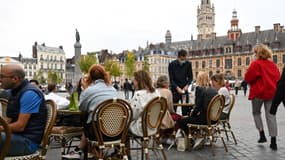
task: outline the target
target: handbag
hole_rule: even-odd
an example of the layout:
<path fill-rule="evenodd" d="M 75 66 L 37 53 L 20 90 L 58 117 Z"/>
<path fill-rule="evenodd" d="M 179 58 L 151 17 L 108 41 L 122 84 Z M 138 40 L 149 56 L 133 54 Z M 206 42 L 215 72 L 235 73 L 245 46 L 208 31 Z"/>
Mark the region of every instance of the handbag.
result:
<path fill-rule="evenodd" d="M 183 130 L 179 129 L 176 134 L 176 143 L 177 151 L 186 151 L 188 148 L 188 138 Z"/>
<path fill-rule="evenodd" d="M 170 114 L 169 110 L 166 110 L 166 112 L 162 120 L 161 129 L 165 129 L 174 128 L 175 124 L 175 122 L 172 118 L 171 114 Z"/>

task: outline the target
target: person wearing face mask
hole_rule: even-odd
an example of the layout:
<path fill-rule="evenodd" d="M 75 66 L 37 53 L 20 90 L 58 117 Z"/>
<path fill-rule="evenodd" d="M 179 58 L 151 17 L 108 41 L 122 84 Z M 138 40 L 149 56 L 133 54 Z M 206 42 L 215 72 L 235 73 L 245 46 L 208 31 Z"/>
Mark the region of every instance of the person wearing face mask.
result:
<path fill-rule="evenodd" d="M 170 85 L 173 96 L 173 103 L 178 103 L 179 101 L 183 102 L 184 101 L 182 97 L 185 96 L 186 103 L 190 102 L 189 101 L 188 88 L 191 83 L 193 79 L 192 70 L 192 66 L 191 62 L 186 60 L 187 51 L 182 49 L 178 51 L 178 58 L 170 63 L 168 67 L 169 77 L 170 81 Z M 187 115 L 190 113 L 189 108 L 183 107 L 182 110 L 182 116 Z M 174 108 L 176 112 L 176 107 L 174 107 Z"/>

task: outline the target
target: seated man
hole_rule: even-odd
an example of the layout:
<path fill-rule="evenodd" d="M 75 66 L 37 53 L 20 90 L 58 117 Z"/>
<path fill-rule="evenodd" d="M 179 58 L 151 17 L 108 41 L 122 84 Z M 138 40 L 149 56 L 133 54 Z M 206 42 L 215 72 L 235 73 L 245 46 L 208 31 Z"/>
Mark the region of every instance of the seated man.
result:
<path fill-rule="evenodd" d="M 11 129 L 12 133 L 10 146 L 7 156 L 18 156 L 30 154 L 34 153 L 40 146 L 41 141 L 43 137 L 47 116 L 47 110 L 44 97 L 41 91 L 37 88 L 29 83 L 25 78 L 25 73 L 22 67 L 18 65 L 14 64 L 10 64 L 2 66 L 0 74 L 0 84 L 3 89 L 10 89 L 11 95 L 8 102 L 7 113 L 7 120 Z M 4 140 L 5 139 L 5 135 L 1 133 L 1 139 Z M 0 126 L 0 132 L 4 129 Z M 1 151 L 2 146 L 0 146 Z"/>
<path fill-rule="evenodd" d="M 64 109 L 68 108 L 68 106 L 70 102 L 69 100 L 64 97 L 60 96 L 55 93 L 56 91 L 56 84 L 52 83 L 48 84 L 48 93 L 49 91 L 48 95 L 45 96 L 45 99 L 48 100 L 49 100 L 49 99 L 54 101 L 57 105 L 57 109 Z"/>

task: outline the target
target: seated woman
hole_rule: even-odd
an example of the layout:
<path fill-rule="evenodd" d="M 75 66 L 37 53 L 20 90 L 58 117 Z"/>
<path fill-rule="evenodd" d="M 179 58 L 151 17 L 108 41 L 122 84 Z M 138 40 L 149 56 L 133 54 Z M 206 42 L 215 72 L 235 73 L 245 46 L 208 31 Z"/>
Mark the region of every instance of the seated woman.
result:
<path fill-rule="evenodd" d="M 92 118 L 92 113 L 95 108 L 102 102 L 105 100 L 115 98 L 113 97 L 118 97 L 118 93 L 112 85 L 109 74 L 105 71 L 104 67 L 100 65 L 95 64 L 90 67 L 90 68 L 88 72 L 88 76 L 86 81 L 88 82 L 89 86 L 84 90 L 82 92 L 79 99 L 79 108 L 82 112 L 86 112 L 88 113 L 88 117 L 85 126 L 84 124 L 85 135 L 91 140 L 96 140 L 96 138 L 94 134 L 93 134 L 91 122 Z"/>
<path fill-rule="evenodd" d="M 130 101 L 131 107 L 132 105 L 133 115 L 133 119 L 131 123 L 130 124 L 130 131 L 134 134 L 138 136 L 143 136 L 142 129 L 142 123 L 141 114 L 143 111 L 148 102 L 154 98 L 160 95 L 158 91 L 157 92 L 152 84 L 152 81 L 150 75 L 146 72 L 142 70 L 141 70 L 134 73 L 134 79 L 133 83 L 134 83 L 135 92 L 133 97 Z M 156 130 L 152 130 L 148 130 L 149 135 L 152 135 L 156 133 Z"/>
<path fill-rule="evenodd" d="M 208 105 L 213 97 L 216 95 L 217 95 L 217 91 L 214 89 L 210 87 L 210 80 L 208 74 L 204 72 L 199 72 L 197 77 L 195 95 L 195 105 L 189 117 L 183 118 L 179 121 L 178 122 L 179 125 L 181 129 L 182 129 L 186 132 L 184 133 L 188 133 L 188 129 L 187 125 L 188 123 L 195 124 L 207 124 L 207 111 Z"/>
<path fill-rule="evenodd" d="M 168 76 L 163 75 L 158 78 L 156 83 L 157 87 L 157 91 L 159 92 L 161 96 L 166 98 L 167 99 L 167 103 L 168 111 L 171 115 L 170 119 L 171 118 L 170 122 L 172 120 L 177 121 L 181 119 L 181 116 L 175 113 L 177 112 L 174 111 L 173 102 L 173 98 L 172 93 L 169 89 L 170 82 L 169 81 L 167 77 Z M 170 124 L 165 124 L 165 123 L 169 122 L 169 120 L 167 120 L 165 116 L 162 122 L 162 128 L 165 125 L 166 129 L 168 127 L 166 126 Z"/>
<path fill-rule="evenodd" d="M 79 102 L 79 109 L 84 113 L 82 114 L 87 114 L 86 120 L 84 120 L 85 122 L 83 126 L 84 128 L 84 132 L 81 138 L 81 140 L 78 148 L 75 149 L 76 153 L 72 153 L 67 155 L 61 156 L 64 158 L 80 158 L 80 154 L 79 156 L 78 153 L 79 147 L 82 151 L 86 145 L 87 141 L 86 137 L 87 137 L 91 140 L 96 140 L 95 134 L 93 132 L 91 123 L 93 110 L 102 102 L 105 100 L 115 98 L 113 97 L 118 97 L 118 94 L 115 88 L 112 86 L 109 74 L 105 71 L 104 67 L 100 65 L 94 64 L 89 68 L 88 75 L 82 78 L 81 80 L 81 84 L 83 89 L 80 95 Z M 107 137 L 103 137 L 104 139 L 109 140 L 113 138 Z M 116 136 L 115 139 L 119 139 Z"/>
<path fill-rule="evenodd" d="M 225 99 L 225 105 L 222 113 L 220 119 L 226 119 L 228 115 L 230 107 L 229 105 L 231 100 L 230 97 L 230 93 L 226 87 L 225 86 L 225 82 L 223 74 L 216 74 L 211 77 L 211 81 L 212 87 L 216 89 L 217 90 L 219 95 L 223 95 Z"/>

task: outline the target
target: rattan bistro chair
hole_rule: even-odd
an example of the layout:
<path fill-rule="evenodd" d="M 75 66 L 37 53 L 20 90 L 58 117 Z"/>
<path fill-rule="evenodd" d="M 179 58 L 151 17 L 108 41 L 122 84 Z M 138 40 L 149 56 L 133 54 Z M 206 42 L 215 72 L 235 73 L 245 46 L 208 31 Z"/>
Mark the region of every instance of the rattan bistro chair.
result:
<path fill-rule="evenodd" d="M 57 113 L 56 110 L 57 107 L 56 106 L 55 102 L 51 100 L 46 100 L 47 112 L 47 118 L 46 125 L 44 133 L 41 144 L 41 149 L 37 151 L 36 152 L 36 153 L 30 155 L 20 156 L 6 157 L 5 160 L 33 160 L 46 159 L 46 154 L 48 147 L 49 135 L 50 137 L 51 130 L 55 122 Z"/>
<path fill-rule="evenodd" d="M 1 133 L 5 135 L 6 139 L 5 137 L 5 141 L 2 140 L 0 136 L 0 144 L 3 146 L 0 151 L 0 160 L 3 160 L 7 153 L 10 145 L 11 135 L 11 131 L 9 126 L 8 125 L 8 124 L 3 117 L 0 116 L 0 125 L 3 126 L 4 130 Z"/>
<path fill-rule="evenodd" d="M 234 94 L 230 94 L 230 98 L 229 111 L 227 116 L 226 119 L 222 119 L 220 120 L 220 124 L 221 124 L 223 128 L 220 130 L 226 133 L 225 134 L 227 138 L 228 142 L 229 140 L 228 132 L 230 132 L 234 141 L 235 144 L 237 144 L 237 141 L 233 132 L 231 128 L 230 122 L 230 118 L 231 112 L 234 106 L 235 102 L 235 98 Z"/>
<path fill-rule="evenodd" d="M 104 148 L 112 148 L 116 145 L 119 149 L 119 154 L 121 159 L 127 159 L 127 155 L 125 146 L 126 142 L 126 139 L 130 121 L 132 118 L 132 111 L 129 103 L 124 100 L 115 98 L 113 99 L 105 100 L 98 105 L 94 110 L 92 114 L 92 128 L 94 133 L 97 140 L 92 140 L 88 139 L 89 146 L 91 146 L 91 150 L 95 155 L 96 159 L 102 160 L 107 158 L 104 152 Z M 113 140 L 106 140 L 105 138 L 107 136 Z"/>
<path fill-rule="evenodd" d="M 142 129 L 143 135 L 142 137 L 137 135 L 129 134 L 130 140 L 135 140 L 140 147 L 139 148 L 131 147 L 130 150 L 141 150 L 141 158 L 144 159 L 144 155 L 147 160 L 149 160 L 149 148 L 153 151 L 157 150 L 160 151 L 160 159 L 162 155 L 163 160 L 167 160 L 162 144 L 160 142 L 160 129 L 161 123 L 166 111 L 167 107 L 167 100 L 163 97 L 158 96 L 152 99 L 145 107 L 141 115 L 142 121 Z M 156 132 L 153 136 L 148 134 L 148 129 L 156 130 Z M 151 145 L 150 143 L 152 139 L 153 144 Z"/>
<path fill-rule="evenodd" d="M 2 115 L 1 115 L 5 120 L 6 116 L 6 111 L 8 103 L 8 100 L 3 98 L 0 98 L 1 108 Z"/>
<path fill-rule="evenodd" d="M 219 126 L 219 122 L 222 111 L 224 107 L 224 96 L 220 95 L 215 95 L 217 96 L 214 96 L 208 105 L 207 112 L 207 125 L 191 124 L 187 124 L 189 129 L 189 131 L 188 136 L 190 144 L 192 142 L 192 138 L 200 138 L 209 139 L 212 152 L 213 155 L 215 155 L 214 151 L 214 147 L 213 142 L 215 142 L 216 138 L 220 138 L 222 141 L 226 152 L 228 152 L 228 150 L 223 138 L 221 135 L 221 132 Z"/>

